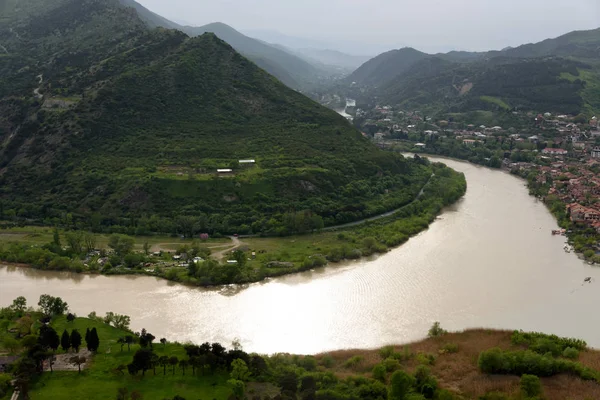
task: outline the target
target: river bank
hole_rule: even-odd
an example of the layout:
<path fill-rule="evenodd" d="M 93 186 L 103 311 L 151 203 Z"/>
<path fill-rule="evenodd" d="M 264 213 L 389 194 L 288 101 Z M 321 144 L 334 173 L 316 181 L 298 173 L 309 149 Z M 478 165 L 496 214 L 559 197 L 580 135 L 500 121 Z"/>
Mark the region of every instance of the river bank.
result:
<path fill-rule="evenodd" d="M 158 337 L 178 337 L 181 341 L 229 343 L 238 337 L 246 350 L 268 354 L 280 352 L 311 354 L 346 348 L 374 349 L 392 343 L 407 343 L 422 339 L 433 322 L 439 320 L 446 329 L 454 331 L 483 326 L 502 329 L 520 329 L 555 333 L 561 336 L 580 337 L 594 347 L 600 347 L 600 320 L 594 317 L 600 294 L 596 286 L 600 280 L 600 269 L 590 266 L 563 250 L 564 238 L 548 234 L 558 225 L 543 203 L 530 196 L 521 179 L 507 173 L 462 162 L 431 157 L 431 161 L 440 161 L 465 174 L 469 188 L 464 197 L 444 210 L 435 223 L 403 245 L 376 257 L 337 264 L 245 285 L 228 285 L 212 288 L 189 287 L 149 276 L 108 276 L 0 267 L 0 305 L 7 305 L 19 295 L 35 299 L 45 292 L 60 296 L 71 304 L 74 312 L 84 315 L 95 309 L 100 316 L 109 311 L 132 316 L 132 330 L 147 329 Z M 592 277 L 592 282 L 584 284 L 585 277 Z M 306 244 L 296 241 L 300 251 Z"/>
<path fill-rule="evenodd" d="M 548 157 L 544 160 L 535 158 L 529 163 L 508 163 L 501 162 L 493 166 L 488 161 L 468 156 L 463 157 L 451 156 L 429 151 L 425 148 L 412 148 L 414 154 L 419 154 L 435 157 L 439 159 L 459 160 L 503 171 L 519 178 L 525 183 L 530 195 L 542 201 L 548 210 L 554 217 L 567 238 L 567 244 L 564 250 L 568 252 L 574 251 L 578 256 L 592 265 L 600 265 L 600 255 L 597 244 L 600 239 L 600 232 L 592 230 L 589 224 L 575 223 L 568 216 L 567 206 L 575 200 L 563 201 L 570 196 L 559 197 L 553 181 L 557 177 L 548 172 Z M 401 147 L 394 150 L 404 152 L 406 147 Z M 412 142 L 400 142 L 408 146 Z M 562 159 L 556 160 L 560 164 L 564 164 Z M 541 171 L 546 167 L 546 172 Z M 585 168 L 581 164 L 579 168 Z"/>
<path fill-rule="evenodd" d="M 177 337 L 158 338 L 150 331 L 144 331 L 144 340 L 149 333 L 154 345 L 142 345 L 142 332 L 134 333 L 126 327 L 115 327 L 93 313 L 87 318 L 80 317 L 68 322 L 66 315 L 55 315 L 46 327 L 57 335 L 64 331 L 93 331 L 98 339 L 97 351 L 87 352 L 80 372 L 74 364 L 56 363 L 52 373 L 46 359 L 44 371 L 32 371 L 18 382 L 20 391 L 33 400 L 49 398 L 60 400 L 74 397 L 95 400 L 110 398 L 117 392 L 136 392 L 148 399 L 171 398 L 176 395 L 189 397 L 201 395 L 206 398 L 227 400 L 234 392 L 239 399 L 249 395 L 272 399 L 284 393 L 296 395 L 299 386 L 304 397 L 311 390 L 315 397 L 371 399 L 385 398 L 398 376 L 406 377 L 411 392 L 425 394 L 429 399 L 460 400 L 467 398 L 489 398 L 493 392 L 496 399 L 521 398 L 523 388 L 521 374 L 539 375 L 536 394 L 548 400 L 561 399 L 575 395 L 579 398 L 596 398 L 600 393 L 600 352 L 587 347 L 585 341 L 539 333 L 486 329 L 448 332 L 436 323 L 429 330 L 427 339 L 369 350 L 361 349 L 338 350 L 311 355 L 281 353 L 270 355 L 249 353 L 237 342 L 228 349 L 228 343 L 181 343 Z M 0 309 L 1 327 L 16 324 L 24 313 L 33 321 L 42 318 L 41 312 L 27 311 L 24 304 L 21 310 L 10 308 Z M 4 348 L 0 341 L 0 351 L 17 356 L 21 352 L 27 357 L 28 344 L 19 337 L 15 340 L 19 347 Z M 66 346 L 51 353 L 58 359 L 68 359 L 79 352 Z M 0 396 L 10 392 L 10 387 L 0 380 Z M 0 335 L 11 335 L 8 331 L 0 330 Z M 36 334 L 39 328 L 34 327 L 31 333 Z M 149 355 L 148 362 L 144 362 L 144 355 Z M 492 362 L 501 358 L 504 363 Z M 26 299 L 30 304 L 35 299 Z"/>
<path fill-rule="evenodd" d="M 74 272 L 110 275 L 147 275 L 195 286 L 209 287 L 232 284 L 247 284 L 285 275 L 307 271 L 332 263 L 348 260 L 356 260 L 376 254 L 382 254 L 406 242 L 411 237 L 427 229 L 444 208 L 452 204 L 462 197 L 466 190 L 465 177 L 441 164 L 431 164 L 432 174 L 412 202 L 399 209 L 359 222 L 326 228 L 323 232 L 291 237 L 273 238 L 247 237 L 241 243 L 235 236 L 233 245 L 216 253 L 216 258 L 204 260 L 211 253 L 201 244 L 191 245 L 177 251 L 176 255 L 137 253 L 136 259 L 128 254 L 99 255 L 81 260 L 75 256 L 80 252 L 68 252 L 73 246 L 60 250 L 51 250 L 59 246 L 48 245 L 41 249 L 25 245 L 19 246 L 9 245 L 0 250 L 0 259 L 11 262 L 27 263 L 42 270 L 69 270 Z M 67 233 L 67 242 L 72 242 Z M 54 243 L 60 243 L 60 238 Z"/>

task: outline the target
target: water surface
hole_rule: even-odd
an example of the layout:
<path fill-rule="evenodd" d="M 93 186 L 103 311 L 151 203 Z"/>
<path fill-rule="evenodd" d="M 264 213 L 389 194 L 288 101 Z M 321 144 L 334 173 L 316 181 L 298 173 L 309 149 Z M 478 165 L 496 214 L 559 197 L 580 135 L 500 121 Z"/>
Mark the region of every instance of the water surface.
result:
<path fill-rule="evenodd" d="M 135 331 L 145 327 L 156 336 L 181 341 L 217 341 L 227 344 L 238 337 L 247 351 L 311 353 L 343 348 L 372 348 L 391 343 L 402 343 L 424 337 L 433 321 L 440 321 L 444 328 L 454 330 L 472 327 L 518 328 L 543 331 L 582 338 L 600 348 L 600 316 L 596 308 L 600 301 L 600 269 L 592 267 L 563 250 L 564 237 L 551 236 L 550 231 L 558 226 L 544 205 L 528 195 L 524 182 L 506 173 L 451 160 L 442 161 L 465 174 L 469 185 L 466 196 L 442 215 L 431 227 L 402 246 L 374 260 L 363 260 L 339 267 L 331 267 L 242 287 L 228 287 L 216 290 L 186 287 L 149 277 L 111 277 L 79 275 L 0 266 L 0 305 L 8 305 L 16 296 L 25 295 L 32 304 L 43 292 L 63 297 L 77 314 L 84 315 L 93 310 L 101 314 L 110 311 L 130 315 Z M 592 284 L 581 285 L 587 275 L 596 278 Z"/>

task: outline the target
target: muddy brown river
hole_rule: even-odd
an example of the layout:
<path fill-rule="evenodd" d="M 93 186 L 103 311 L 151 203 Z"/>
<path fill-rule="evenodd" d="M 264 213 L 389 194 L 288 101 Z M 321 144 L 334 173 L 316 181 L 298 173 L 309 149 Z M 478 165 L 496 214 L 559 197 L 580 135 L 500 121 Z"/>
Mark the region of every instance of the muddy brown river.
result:
<path fill-rule="evenodd" d="M 147 329 L 156 336 L 181 341 L 217 341 L 228 344 L 237 337 L 246 350 L 264 353 L 284 352 L 313 353 L 342 348 L 372 348 L 391 343 L 403 343 L 424 337 L 433 321 L 440 321 L 444 328 L 452 330 L 481 327 L 535 330 L 582 338 L 594 347 L 600 347 L 600 314 L 596 311 L 600 300 L 600 269 L 588 265 L 563 249 L 565 238 L 551 235 L 557 224 L 544 205 L 528 195 L 524 182 L 506 173 L 451 160 L 442 161 L 465 174 L 469 185 L 466 196 L 443 214 L 428 230 L 413 238 L 406 244 L 374 260 L 364 260 L 246 286 L 215 289 L 190 288 L 149 277 L 110 277 L 78 275 L 4 266 L 0 267 L 0 306 L 6 306 L 18 295 L 26 296 L 30 304 L 35 304 L 40 294 L 47 293 L 64 298 L 78 315 L 86 315 L 93 310 L 101 314 L 111 311 L 131 316 L 133 330 Z M 584 277 L 594 277 L 591 284 L 583 284 Z"/>

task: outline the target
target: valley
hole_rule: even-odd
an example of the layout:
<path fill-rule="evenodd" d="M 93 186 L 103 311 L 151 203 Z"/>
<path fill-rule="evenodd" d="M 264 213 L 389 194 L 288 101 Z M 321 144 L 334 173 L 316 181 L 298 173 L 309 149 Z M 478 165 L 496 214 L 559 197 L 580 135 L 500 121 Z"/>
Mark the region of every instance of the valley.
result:
<path fill-rule="evenodd" d="M 169 2 L 171 20 L 155 12 L 165 5 L 133 0 L 0 0 L 0 400 L 59 399 L 182 400 L 195 398 L 239 400 L 486 400 L 593 399 L 600 394 L 599 324 L 596 315 L 600 256 L 600 30 L 573 15 L 561 15 L 562 24 L 549 28 L 544 21 L 527 21 L 537 34 L 525 34 L 511 10 L 512 30 L 501 30 L 511 46 L 502 46 L 490 33 L 505 4 L 473 7 L 473 21 L 486 21 L 485 30 L 473 23 L 435 34 L 436 12 L 411 13 L 423 4 L 371 6 L 368 13 L 349 1 L 330 15 L 327 2 L 262 4 Z M 563 27 L 588 27 L 539 42 L 542 32 L 557 32 Z M 479 51 L 446 51 L 455 34 L 464 41 L 458 48 L 474 47 Z M 455 10 L 440 3 L 446 25 Z M 427 31 L 409 25 L 427 16 Z M 409 28 L 411 38 L 393 34 Z M 549 3 L 543 13 L 556 12 Z"/>

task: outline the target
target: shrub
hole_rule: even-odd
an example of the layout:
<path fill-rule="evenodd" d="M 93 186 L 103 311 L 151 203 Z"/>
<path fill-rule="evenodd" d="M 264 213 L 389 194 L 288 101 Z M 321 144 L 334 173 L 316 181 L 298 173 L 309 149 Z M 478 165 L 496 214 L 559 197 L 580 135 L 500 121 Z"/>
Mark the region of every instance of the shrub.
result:
<path fill-rule="evenodd" d="M 562 373 L 570 373 L 579 377 L 584 380 L 593 380 L 600 383 L 600 374 L 599 372 L 572 361 L 561 359 L 556 359 L 551 357 L 538 354 L 528 350 L 524 351 L 503 351 L 499 348 L 496 348 L 480 353 L 478 365 L 482 372 L 493 374 L 508 374 L 519 375 L 528 374 L 547 377 Z"/>
<path fill-rule="evenodd" d="M 542 391 L 541 383 L 539 378 L 534 375 L 524 374 L 521 378 L 520 383 L 520 387 L 523 394 L 527 397 L 535 397 L 540 395 Z"/>
<path fill-rule="evenodd" d="M 428 353 L 421 353 L 417 354 L 417 360 L 420 364 L 425 365 L 434 365 L 436 360 L 436 356 L 432 354 Z"/>
<path fill-rule="evenodd" d="M 579 351 L 576 349 L 571 347 L 567 347 L 562 353 L 563 357 L 570 359 L 578 359 L 579 355 Z"/>
<path fill-rule="evenodd" d="M 440 324 L 441 323 L 436 321 L 429 330 L 428 332 L 428 336 L 429 338 L 438 337 L 443 335 L 447 333 L 447 331 L 442 328 L 441 328 Z"/>
<path fill-rule="evenodd" d="M 439 350 L 440 354 L 453 353 L 457 353 L 459 349 L 458 344 L 454 343 L 447 343 Z"/>
<path fill-rule="evenodd" d="M 361 356 L 353 356 L 344 363 L 344 367 L 347 368 L 352 368 L 359 364 L 363 359 L 363 357 Z"/>
<path fill-rule="evenodd" d="M 400 364 L 399 361 L 396 360 L 391 358 L 388 358 L 382 362 L 382 364 L 388 372 L 392 372 L 397 370 L 400 368 Z"/>
<path fill-rule="evenodd" d="M 394 352 L 394 350 L 393 346 L 385 346 L 379 350 L 379 353 L 380 357 L 384 360 L 390 357 L 391 357 Z"/>
<path fill-rule="evenodd" d="M 543 333 L 533 332 L 514 331 L 511 337 L 511 343 L 518 345 L 524 345 L 529 346 L 532 350 L 537 351 L 534 349 L 538 348 L 540 353 L 543 354 L 547 352 L 548 341 L 559 347 L 561 352 L 568 347 L 571 347 L 581 351 L 586 349 L 587 345 L 585 341 L 579 339 L 560 337 L 553 335 L 548 335 Z M 540 340 L 543 344 L 539 344 Z"/>
<path fill-rule="evenodd" d="M 416 387 L 419 392 L 427 398 L 433 398 L 438 386 L 437 380 L 431 375 L 430 370 L 425 366 L 421 365 L 417 367 L 414 375 L 416 382 Z"/>
<path fill-rule="evenodd" d="M 380 363 L 375 365 L 372 370 L 373 378 L 379 381 L 384 382 L 385 382 L 387 373 L 387 369 L 384 365 Z"/>
<path fill-rule="evenodd" d="M 334 364 L 334 361 L 332 357 L 330 356 L 324 356 L 321 360 L 321 365 L 322 365 L 327 368 L 331 368 Z"/>

